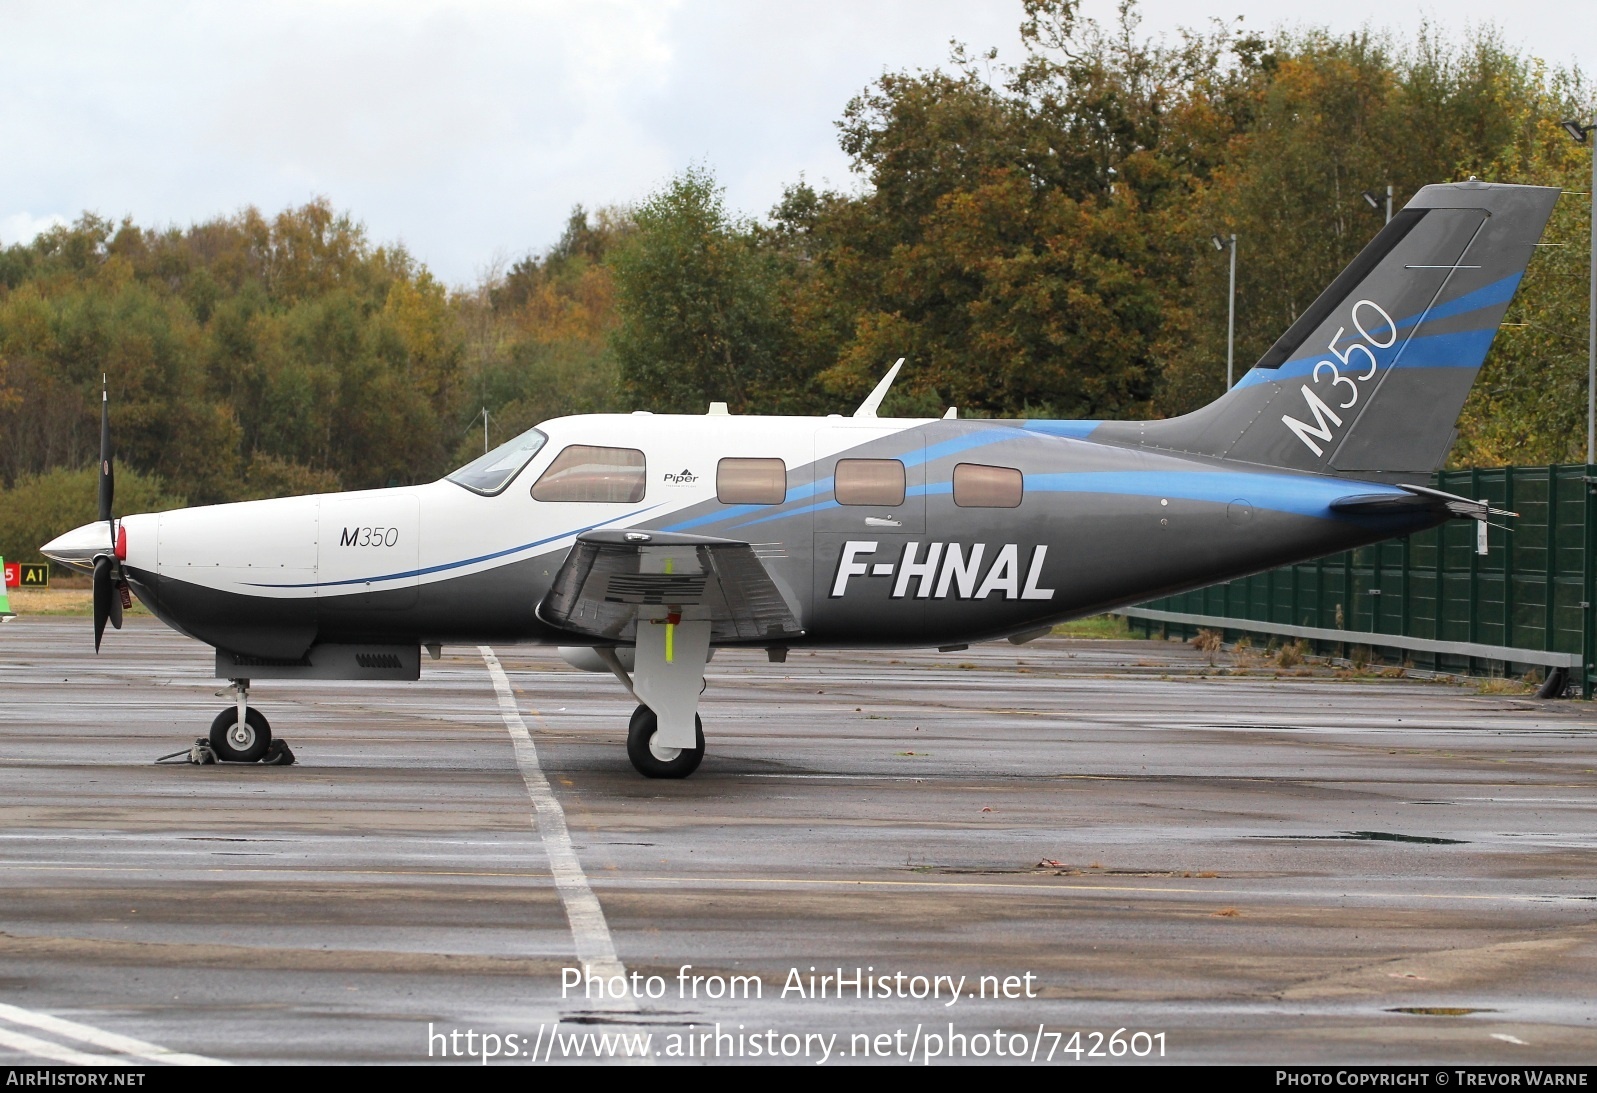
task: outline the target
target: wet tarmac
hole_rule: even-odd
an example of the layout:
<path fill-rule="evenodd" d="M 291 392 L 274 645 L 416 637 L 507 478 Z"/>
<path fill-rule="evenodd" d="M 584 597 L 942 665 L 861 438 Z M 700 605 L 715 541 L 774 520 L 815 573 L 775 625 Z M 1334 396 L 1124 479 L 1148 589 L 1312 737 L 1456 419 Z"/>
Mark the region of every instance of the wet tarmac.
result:
<path fill-rule="evenodd" d="M 0 1062 L 421 1062 L 499 1050 L 499 1065 L 641 1052 L 643 1061 L 922 1061 L 928 1056 L 1009 1062 L 1594 1063 L 1597 1051 L 1597 715 L 1588 702 L 1548 702 L 1430 681 L 1216 675 L 1203 655 L 1177 643 L 1060 641 L 916 653 L 718 654 L 701 710 L 710 750 L 698 774 L 680 783 L 643 780 L 626 761 L 623 732 L 633 704 L 612 678 L 571 671 L 548 650 L 496 648 L 515 698 L 508 711 L 478 650 L 449 649 L 412 684 L 260 682 L 251 697 L 300 758 L 296 766 L 151 764 L 202 734 L 221 707 L 209 649 L 138 618 L 93 655 L 88 620 L 20 618 L 0 629 Z M 583 998 L 578 951 L 616 988 Z"/>

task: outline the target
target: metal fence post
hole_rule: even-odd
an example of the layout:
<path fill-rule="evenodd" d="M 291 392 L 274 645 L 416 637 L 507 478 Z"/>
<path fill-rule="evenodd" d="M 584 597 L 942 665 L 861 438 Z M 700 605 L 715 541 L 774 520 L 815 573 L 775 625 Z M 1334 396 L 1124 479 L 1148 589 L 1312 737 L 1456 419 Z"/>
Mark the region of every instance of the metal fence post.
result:
<path fill-rule="evenodd" d="M 1473 548 L 1469 553 L 1469 586 L 1467 640 L 1471 643 L 1479 643 L 1478 623 L 1479 619 L 1479 583 L 1480 575 L 1479 556 Z M 1470 471 L 1470 490 L 1469 497 L 1473 499 L 1480 497 L 1479 470 L 1473 467 Z M 1470 657 L 1467 662 L 1466 674 L 1475 675 L 1477 667 L 1474 658 Z"/>
<path fill-rule="evenodd" d="M 1399 634 L 1409 635 L 1411 628 L 1410 594 L 1411 588 L 1412 536 L 1405 536 L 1402 541 L 1401 552 L 1402 556 L 1400 572 Z"/>
<path fill-rule="evenodd" d="M 1514 639 L 1514 542 L 1512 538 L 1512 525 L 1505 519 L 1504 524 L 1511 529 L 1502 533 L 1503 629 L 1503 644 L 1509 646 L 1517 645 Z M 1511 512 L 1514 507 L 1514 482 L 1515 468 L 1511 466 L 1503 468 L 1503 500 L 1500 507 Z"/>
<path fill-rule="evenodd" d="M 1592 505 L 1592 489 L 1597 489 L 1592 482 L 1592 471 L 1597 470 L 1597 465 L 1588 462 L 1581 474 L 1581 505 L 1586 511 L 1583 523 L 1586 528 L 1581 556 L 1581 652 L 1585 665 L 1581 673 L 1581 698 L 1592 698 L 1592 666 L 1597 665 L 1597 636 L 1592 625 L 1592 594 L 1597 590 L 1592 582 L 1592 550 L 1597 550 L 1597 505 Z"/>
<path fill-rule="evenodd" d="M 1543 650 L 1552 651 L 1557 643 L 1556 620 L 1557 558 L 1558 536 L 1558 476 L 1556 464 L 1546 468 L 1547 479 L 1546 542 L 1544 571 L 1545 579 L 1543 613 Z"/>

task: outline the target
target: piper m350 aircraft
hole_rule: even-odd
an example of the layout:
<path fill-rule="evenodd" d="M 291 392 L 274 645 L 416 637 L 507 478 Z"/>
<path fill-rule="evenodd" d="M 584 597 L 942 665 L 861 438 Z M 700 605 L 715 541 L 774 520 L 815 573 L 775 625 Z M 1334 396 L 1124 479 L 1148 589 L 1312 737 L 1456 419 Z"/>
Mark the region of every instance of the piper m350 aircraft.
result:
<path fill-rule="evenodd" d="M 1486 506 L 1423 485 L 1448 454 L 1458 414 L 1558 196 L 1556 189 L 1467 182 L 1423 188 L 1231 390 L 1194 414 L 1150 422 L 877 418 L 893 369 L 854 416 L 820 418 L 639 414 L 568 417 L 543 423 L 433 484 L 114 517 L 108 419 L 102 409 L 101 518 L 44 546 L 48 557 L 95 573 L 95 643 L 133 593 L 169 625 L 216 648 L 216 675 L 233 682 L 236 700 L 213 723 L 210 740 L 221 759 L 256 760 L 265 752 L 272 730 L 247 699 L 251 679 L 418 679 L 422 652 L 448 644 L 555 644 L 573 665 L 613 673 L 639 702 L 628 729 L 628 756 L 644 776 L 685 777 L 699 766 L 705 743 L 697 711 L 706 663 L 717 647 L 763 647 L 775 663 L 800 646 L 941 646 L 1042 636 L 1057 622 L 1432 527 L 1453 518 L 1487 519 Z"/>

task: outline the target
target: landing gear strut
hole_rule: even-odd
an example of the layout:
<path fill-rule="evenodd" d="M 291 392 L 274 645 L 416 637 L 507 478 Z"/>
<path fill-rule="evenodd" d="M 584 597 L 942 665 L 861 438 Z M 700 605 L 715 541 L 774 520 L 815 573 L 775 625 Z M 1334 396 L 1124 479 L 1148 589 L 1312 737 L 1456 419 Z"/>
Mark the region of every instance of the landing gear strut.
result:
<path fill-rule="evenodd" d="M 627 744 L 628 756 L 637 771 L 647 777 L 684 779 L 695 771 L 703 759 L 705 745 L 701 719 L 695 713 L 694 720 L 696 746 L 692 748 L 677 748 L 661 746 L 658 742 L 658 717 L 647 705 L 639 705 L 630 719 Z"/>
<path fill-rule="evenodd" d="M 233 762 L 256 762 L 265 757 L 272 742 L 271 728 L 267 720 L 257 709 L 249 708 L 247 702 L 249 679 L 232 680 L 237 697 L 236 704 L 226 708 L 213 720 L 209 734 L 210 745 L 219 760 Z"/>

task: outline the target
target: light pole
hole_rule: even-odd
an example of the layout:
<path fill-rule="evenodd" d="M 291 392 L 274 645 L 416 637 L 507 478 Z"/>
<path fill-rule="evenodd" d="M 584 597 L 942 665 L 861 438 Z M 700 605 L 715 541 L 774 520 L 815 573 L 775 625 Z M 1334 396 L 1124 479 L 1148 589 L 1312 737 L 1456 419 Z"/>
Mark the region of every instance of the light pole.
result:
<path fill-rule="evenodd" d="M 1237 236 L 1232 232 L 1227 239 L 1217 234 L 1210 237 L 1211 241 L 1218 252 L 1229 249 L 1229 288 L 1227 342 L 1227 390 L 1232 389 L 1234 378 L 1234 331 L 1237 258 Z"/>
<path fill-rule="evenodd" d="M 1588 410 L 1586 460 L 1587 465 L 1597 462 L 1597 154 L 1593 155 L 1591 197 L 1592 203 L 1590 289 L 1588 323 Z M 1563 127 L 1578 143 L 1586 144 L 1597 123 L 1585 125 L 1571 118 L 1562 122 Z"/>

